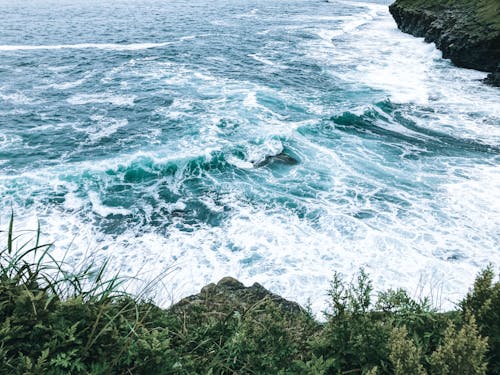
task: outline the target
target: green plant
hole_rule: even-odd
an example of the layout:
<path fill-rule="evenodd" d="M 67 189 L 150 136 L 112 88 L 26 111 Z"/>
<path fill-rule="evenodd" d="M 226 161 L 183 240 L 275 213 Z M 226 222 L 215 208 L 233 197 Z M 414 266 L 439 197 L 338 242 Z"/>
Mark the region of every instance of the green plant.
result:
<path fill-rule="evenodd" d="M 472 288 L 460 304 L 464 319 L 468 314 L 473 314 L 475 318 L 480 332 L 484 337 L 488 337 L 489 351 L 488 355 L 490 359 L 489 374 L 500 374 L 500 280 L 495 281 L 495 275 L 492 265 L 488 265 L 477 277 Z"/>
<path fill-rule="evenodd" d="M 334 359 L 328 372 L 332 374 L 343 371 L 368 371 L 382 362 L 386 362 L 387 354 L 386 343 L 389 335 L 389 331 L 383 319 L 381 319 L 371 311 L 371 299 L 372 287 L 371 282 L 364 270 L 360 270 L 355 281 L 346 284 L 339 274 L 335 273 L 328 292 L 330 299 L 330 311 L 324 313 L 327 321 L 323 329 L 316 337 L 312 344 L 314 355 Z"/>
<path fill-rule="evenodd" d="M 429 301 L 425 298 L 420 301 L 416 301 L 409 296 L 405 290 L 401 289 L 380 292 L 375 307 L 375 311 L 392 327 L 405 327 L 409 335 L 424 354 L 429 355 L 435 350 L 441 341 L 443 335 L 449 321 L 459 321 L 459 314 L 454 312 L 440 313 L 430 305 Z"/>
<path fill-rule="evenodd" d="M 0 355 L 1 361 L 0 374 L 50 374 L 117 373 L 123 373 L 134 368 L 167 368 L 169 339 L 161 340 L 161 346 L 157 337 L 168 336 L 168 331 L 162 328 L 150 327 L 151 320 L 149 314 L 152 309 L 149 304 L 132 298 L 119 290 L 123 280 L 116 276 L 106 279 L 107 262 L 97 268 L 92 262 L 73 272 L 63 261 L 58 261 L 51 256 L 52 245 L 40 243 L 41 232 L 39 226 L 34 239 L 25 239 L 27 232 L 14 233 L 14 216 L 12 213 L 6 234 L 6 247 L 0 250 Z M 158 361 L 159 351 L 163 360 Z"/>
<path fill-rule="evenodd" d="M 452 321 L 446 330 L 443 342 L 430 357 L 431 373 L 437 375 L 453 375 L 457 374 L 480 375 L 486 374 L 487 364 L 486 360 L 487 344 L 487 339 L 480 336 L 478 332 L 477 326 L 473 315 L 467 315 L 465 324 L 458 331 Z"/>
<path fill-rule="evenodd" d="M 426 375 L 427 373 L 421 363 L 422 357 L 422 353 L 412 340 L 408 338 L 408 333 L 406 327 L 393 328 L 389 341 L 389 359 L 393 366 L 394 370 L 394 375 Z"/>

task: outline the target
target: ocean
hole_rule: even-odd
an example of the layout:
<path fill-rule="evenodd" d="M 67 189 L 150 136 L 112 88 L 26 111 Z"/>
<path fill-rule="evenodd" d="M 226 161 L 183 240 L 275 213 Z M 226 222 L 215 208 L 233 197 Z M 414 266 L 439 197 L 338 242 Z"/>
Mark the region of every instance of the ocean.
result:
<path fill-rule="evenodd" d="M 0 226 L 6 231 L 11 210 L 15 213 L 15 230 L 36 230 L 39 221 L 45 240 L 53 242 L 52 256 L 76 267 L 91 259 L 98 264 L 108 258 L 110 274 L 132 276 L 131 291 L 163 274 L 153 296 L 163 306 L 198 291 L 204 285 L 229 274 L 247 284 L 257 282 L 286 298 L 310 305 L 316 313 L 326 307 L 328 285 L 335 271 L 350 279 L 362 266 L 371 277 L 376 291 L 404 286 L 414 298 L 428 296 L 437 307 L 451 307 L 468 291 L 478 271 L 490 263 L 500 266 L 500 90 L 480 83 L 486 73 L 454 67 L 433 45 L 399 31 L 388 11 L 388 1 L 252 0 L 171 1 L 147 0 L 87 1 L 77 0 L 0 0 Z"/>

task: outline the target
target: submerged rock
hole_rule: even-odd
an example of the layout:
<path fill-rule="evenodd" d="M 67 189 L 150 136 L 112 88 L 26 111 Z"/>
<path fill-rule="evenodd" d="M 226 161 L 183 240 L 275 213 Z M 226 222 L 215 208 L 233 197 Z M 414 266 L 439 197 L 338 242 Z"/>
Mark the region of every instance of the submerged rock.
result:
<path fill-rule="evenodd" d="M 499 65 L 496 70 L 495 72 L 490 73 L 484 81 L 486 83 L 490 85 L 500 87 L 500 65 Z"/>
<path fill-rule="evenodd" d="M 500 73 L 495 72 L 500 63 L 500 2 L 496 0 L 458 0 L 446 3 L 440 0 L 396 0 L 389 9 L 400 30 L 418 37 L 424 37 L 426 42 L 434 42 L 437 48 L 441 50 L 444 58 L 449 58 L 456 65 L 460 67 L 469 68 L 488 72 L 492 72 L 485 82 L 493 85 L 500 86 Z"/>
<path fill-rule="evenodd" d="M 265 166 L 269 164 L 278 163 L 286 165 L 295 165 L 299 163 L 299 161 L 293 157 L 284 152 L 282 152 L 276 155 L 269 155 L 267 156 L 262 160 L 251 163 L 256 167 L 261 167 Z"/>

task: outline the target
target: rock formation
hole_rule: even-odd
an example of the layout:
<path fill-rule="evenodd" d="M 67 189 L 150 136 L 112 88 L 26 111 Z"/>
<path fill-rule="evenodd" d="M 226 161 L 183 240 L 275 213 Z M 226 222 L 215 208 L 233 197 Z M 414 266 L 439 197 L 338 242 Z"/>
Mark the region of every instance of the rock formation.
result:
<path fill-rule="evenodd" d="M 299 304 L 285 299 L 269 291 L 259 284 L 255 282 L 251 287 L 246 287 L 239 281 L 231 277 L 225 277 L 216 284 L 211 283 L 201 289 L 200 293 L 185 298 L 171 307 L 172 311 L 189 311 L 198 306 L 215 313 L 236 310 L 242 312 L 261 302 L 265 301 L 273 303 L 281 309 L 285 313 L 301 313 L 305 311 Z"/>
<path fill-rule="evenodd" d="M 485 82 L 493 85 L 500 86 L 500 0 L 457 0 L 453 1 L 431 0 L 396 0 L 389 9 L 398 26 L 402 31 L 418 37 L 424 37 L 426 42 L 434 42 L 437 48 L 441 50 L 444 58 L 449 58 L 456 66 L 491 72 Z"/>

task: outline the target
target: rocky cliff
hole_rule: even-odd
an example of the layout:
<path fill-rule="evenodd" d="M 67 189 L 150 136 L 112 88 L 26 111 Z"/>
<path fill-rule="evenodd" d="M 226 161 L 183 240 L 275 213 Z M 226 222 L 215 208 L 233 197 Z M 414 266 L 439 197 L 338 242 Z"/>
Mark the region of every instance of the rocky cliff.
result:
<path fill-rule="evenodd" d="M 441 50 L 444 58 L 449 58 L 456 65 L 460 67 L 475 69 L 491 73 L 485 81 L 500 87 L 500 0 L 397 0 L 388 7 L 398 26 L 402 31 L 418 37 L 424 37 L 426 42 L 434 42 L 437 48 Z"/>

